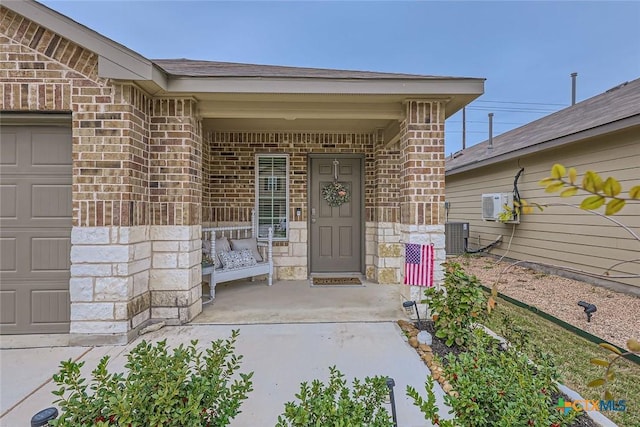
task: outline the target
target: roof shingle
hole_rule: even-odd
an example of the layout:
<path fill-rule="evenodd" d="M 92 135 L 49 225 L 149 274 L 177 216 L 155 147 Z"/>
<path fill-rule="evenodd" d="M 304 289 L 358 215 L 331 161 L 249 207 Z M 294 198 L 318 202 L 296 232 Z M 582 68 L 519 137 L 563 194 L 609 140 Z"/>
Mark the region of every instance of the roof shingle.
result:
<path fill-rule="evenodd" d="M 492 158 L 593 128 L 604 125 L 626 118 L 640 114 L 640 78 L 632 81 L 624 83 L 605 92 L 520 127 L 504 133 L 493 138 L 493 149 L 488 150 L 488 140 L 477 144 L 464 150 L 454 158 L 447 158 L 445 168 L 447 172 L 475 163 L 479 164 Z"/>
<path fill-rule="evenodd" d="M 170 75 L 184 77 L 261 77 L 273 78 L 277 77 L 290 78 L 312 78 L 335 79 L 427 79 L 466 79 L 462 77 L 455 77 L 376 72 L 342 70 L 264 65 L 181 59 L 156 59 L 150 60 Z"/>

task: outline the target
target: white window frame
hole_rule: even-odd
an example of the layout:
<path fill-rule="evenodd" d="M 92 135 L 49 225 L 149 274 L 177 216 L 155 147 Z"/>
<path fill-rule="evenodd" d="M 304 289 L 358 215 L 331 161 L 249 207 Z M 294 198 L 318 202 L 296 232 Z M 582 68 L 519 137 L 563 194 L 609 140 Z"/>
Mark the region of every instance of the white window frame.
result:
<path fill-rule="evenodd" d="M 273 241 L 288 241 L 290 220 L 289 216 L 290 202 L 289 192 L 290 178 L 290 159 L 288 154 L 278 153 L 270 153 L 268 154 L 255 154 L 255 208 L 256 222 L 258 229 L 257 234 L 258 240 L 266 240 L 268 236 L 263 230 L 266 225 L 273 226 L 274 232 Z M 267 158 L 276 158 L 285 159 L 285 177 L 275 176 L 267 176 L 266 179 L 274 178 L 274 184 L 278 182 L 277 178 L 284 178 L 285 184 L 285 211 L 284 215 L 272 215 L 269 217 L 261 216 L 261 212 L 260 199 L 264 200 L 270 196 L 264 196 L 265 189 L 261 188 L 260 160 Z M 266 218 L 271 218 L 271 222 L 265 222 Z M 273 202 L 273 195 L 271 199 Z"/>

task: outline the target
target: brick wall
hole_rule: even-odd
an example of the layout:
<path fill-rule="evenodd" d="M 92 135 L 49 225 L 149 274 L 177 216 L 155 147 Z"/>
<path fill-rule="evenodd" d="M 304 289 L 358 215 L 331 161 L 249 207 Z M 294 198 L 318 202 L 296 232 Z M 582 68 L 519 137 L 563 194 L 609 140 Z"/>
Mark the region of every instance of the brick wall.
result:
<path fill-rule="evenodd" d="M 201 223 L 202 185 L 202 135 L 201 122 L 196 116 L 196 101 L 192 99 L 154 99 L 152 108 L 150 160 L 151 164 L 150 177 L 152 216 L 151 214 L 152 225 L 195 225 Z"/>
<path fill-rule="evenodd" d="M 444 176 L 445 159 L 444 142 L 444 119 L 445 109 L 442 101 L 411 101 L 406 103 L 406 117 L 401 126 L 400 150 L 401 154 L 401 185 L 400 190 L 401 220 L 402 224 L 444 224 L 444 199 L 445 195 Z"/>
<path fill-rule="evenodd" d="M 74 226 L 136 226 L 149 224 L 149 97 L 134 86 L 115 84 L 101 88 L 83 86 L 75 87 L 72 94 L 74 147 Z"/>
<path fill-rule="evenodd" d="M 375 159 L 374 170 L 375 174 L 374 185 L 375 202 L 374 221 L 394 223 L 399 221 L 400 215 L 400 207 L 399 203 L 400 199 L 400 152 L 397 145 L 389 147 L 385 145 L 384 141 L 379 141 L 375 147 Z"/>
<path fill-rule="evenodd" d="M 255 154 L 274 153 L 290 154 L 290 217 L 302 221 L 307 221 L 307 188 L 308 184 L 307 169 L 307 153 L 361 153 L 365 155 L 365 200 L 367 220 L 374 220 L 375 182 L 374 143 L 372 134 L 301 133 L 297 132 L 267 133 L 222 133 L 214 132 L 208 135 L 208 143 L 211 154 L 208 167 L 208 174 L 205 186 L 209 186 L 209 195 L 203 207 L 206 212 L 204 216 L 214 222 L 239 220 L 243 219 L 250 220 L 250 212 L 255 203 Z M 302 218 L 295 217 L 295 208 L 302 208 Z"/>
<path fill-rule="evenodd" d="M 3 110 L 70 111 L 72 83 L 67 78 L 85 79 L 87 83 L 97 81 L 97 56 L 4 7 L 0 6 L 0 83 L 0 98 Z"/>

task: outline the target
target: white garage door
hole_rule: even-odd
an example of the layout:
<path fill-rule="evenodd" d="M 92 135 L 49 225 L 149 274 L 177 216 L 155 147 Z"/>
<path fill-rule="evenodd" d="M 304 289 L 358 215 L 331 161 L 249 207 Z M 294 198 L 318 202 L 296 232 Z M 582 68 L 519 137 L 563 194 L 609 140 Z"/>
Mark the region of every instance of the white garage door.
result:
<path fill-rule="evenodd" d="M 8 334 L 64 333 L 69 331 L 69 281 L 72 204 L 71 180 L 72 174 L 72 146 L 71 130 L 69 126 L 0 126 L 0 333 Z"/>

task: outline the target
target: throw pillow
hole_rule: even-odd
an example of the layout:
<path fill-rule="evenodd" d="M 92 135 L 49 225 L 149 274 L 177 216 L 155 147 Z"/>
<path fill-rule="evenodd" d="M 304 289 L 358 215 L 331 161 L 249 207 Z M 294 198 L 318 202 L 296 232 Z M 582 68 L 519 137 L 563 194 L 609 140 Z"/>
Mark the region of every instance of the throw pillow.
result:
<path fill-rule="evenodd" d="M 233 250 L 225 252 L 219 252 L 219 256 L 223 266 L 223 269 L 227 270 L 251 266 L 256 264 L 256 261 L 252 254 L 250 250 L 246 249 L 247 250 L 235 251 Z"/>
<path fill-rule="evenodd" d="M 210 258 L 211 254 L 211 241 L 209 240 L 202 240 L 202 249 L 203 255 L 209 256 Z"/>
<path fill-rule="evenodd" d="M 230 246 L 228 238 L 225 235 L 215 239 L 215 249 L 216 253 L 222 252 L 226 252 L 232 250 L 231 246 Z"/>
<path fill-rule="evenodd" d="M 258 250 L 256 238 L 246 238 L 242 239 L 231 239 L 231 249 L 235 251 L 240 251 L 244 249 L 250 250 L 253 257 L 257 262 L 262 262 L 263 258 Z"/>

